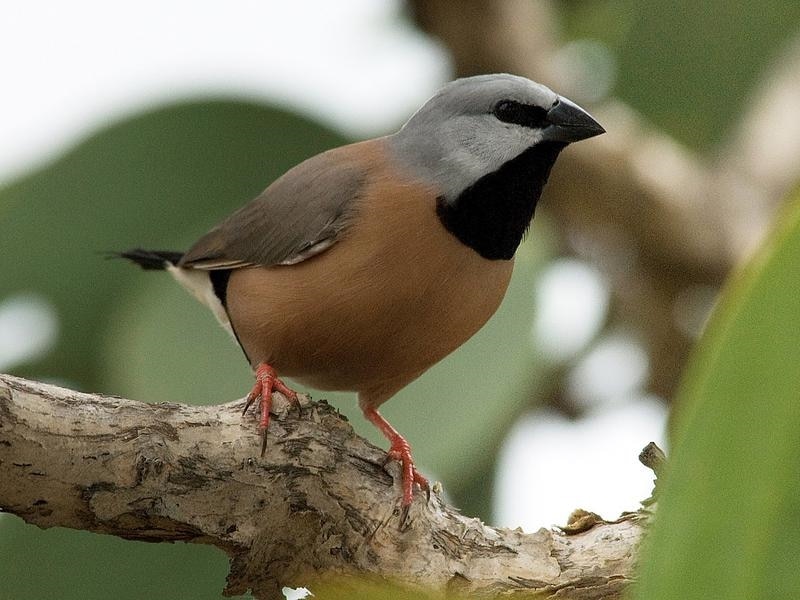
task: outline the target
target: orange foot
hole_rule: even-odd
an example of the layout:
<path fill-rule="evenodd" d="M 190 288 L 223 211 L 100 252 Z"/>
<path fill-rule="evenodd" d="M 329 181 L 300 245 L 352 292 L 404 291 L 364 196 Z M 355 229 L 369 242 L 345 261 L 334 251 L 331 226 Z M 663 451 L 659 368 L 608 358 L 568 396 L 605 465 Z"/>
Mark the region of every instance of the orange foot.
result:
<path fill-rule="evenodd" d="M 269 365 L 261 362 L 256 369 L 255 375 L 256 381 L 251 391 L 248 395 L 243 412 L 243 417 L 249 408 L 258 397 L 259 401 L 260 416 L 259 427 L 262 433 L 262 439 L 261 456 L 264 456 L 267 443 L 267 431 L 269 425 L 273 391 L 277 391 L 294 403 L 298 403 L 297 393 L 290 389 L 278 378 L 275 370 Z"/>
<path fill-rule="evenodd" d="M 429 481 L 416 470 L 411 453 L 411 448 L 407 440 L 382 417 L 375 408 L 367 407 L 362 409 L 365 417 L 377 427 L 391 443 L 390 448 L 387 454 L 386 461 L 395 460 L 401 464 L 402 478 L 402 501 L 403 517 L 400 521 L 404 521 L 413 499 L 413 487 L 415 483 L 430 496 Z"/>

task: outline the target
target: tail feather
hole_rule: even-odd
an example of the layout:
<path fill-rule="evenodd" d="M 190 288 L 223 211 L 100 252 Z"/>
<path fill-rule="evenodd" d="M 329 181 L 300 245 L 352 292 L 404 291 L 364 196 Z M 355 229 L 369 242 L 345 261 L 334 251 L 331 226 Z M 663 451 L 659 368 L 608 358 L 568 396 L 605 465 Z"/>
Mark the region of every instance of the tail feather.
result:
<path fill-rule="evenodd" d="M 172 265 L 176 265 L 182 257 L 184 253 L 172 251 L 157 251 L 137 248 L 130 250 L 111 254 L 112 257 L 125 258 L 139 265 L 142 269 L 149 270 L 163 270 Z"/>

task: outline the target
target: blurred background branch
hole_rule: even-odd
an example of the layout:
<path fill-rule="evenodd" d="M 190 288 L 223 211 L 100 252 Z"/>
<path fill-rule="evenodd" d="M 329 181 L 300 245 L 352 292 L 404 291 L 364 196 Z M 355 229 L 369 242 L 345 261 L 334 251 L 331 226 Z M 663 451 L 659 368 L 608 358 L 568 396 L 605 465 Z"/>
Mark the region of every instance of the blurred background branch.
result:
<path fill-rule="evenodd" d="M 673 396 L 684 364 L 715 294 L 728 272 L 759 244 L 790 187 L 797 181 L 800 158 L 800 111 L 796 110 L 800 92 L 800 44 L 795 42 L 767 76 L 757 85 L 741 119 L 733 125 L 731 140 L 711 159 L 701 157 L 643 120 L 636 111 L 620 100 L 608 100 L 596 106 L 596 114 L 609 132 L 594 144 L 565 154 L 552 176 L 544 209 L 554 219 L 565 250 L 599 267 L 611 284 L 613 299 L 609 327 L 631 330 L 644 342 L 650 357 L 649 389 L 666 400 Z M 421 28 L 443 41 L 452 54 L 455 71 L 460 77 L 486 72 L 510 72 L 522 74 L 580 98 L 586 72 L 564 68 L 559 55 L 564 46 L 556 2 L 500 1 L 451 3 L 446 0 L 410 0 L 413 16 Z M 558 384 L 552 389 L 550 403 L 574 415 L 580 405 Z"/>

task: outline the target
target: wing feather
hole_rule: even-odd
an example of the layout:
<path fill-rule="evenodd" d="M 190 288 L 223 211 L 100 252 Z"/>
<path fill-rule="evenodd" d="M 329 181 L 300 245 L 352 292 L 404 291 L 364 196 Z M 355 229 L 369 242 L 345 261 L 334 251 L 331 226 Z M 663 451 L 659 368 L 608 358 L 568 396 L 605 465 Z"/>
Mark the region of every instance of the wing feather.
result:
<path fill-rule="evenodd" d="M 364 184 L 366 171 L 358 157 L 364 154 L 356 151 L 357 144 L 332 150 L 310 158 L 287 172 L 253 200 L 241 208 L 197 241 L 181 259 L 179 267 L 208 270 L 233 269 L 254 265 L 290 265 L 306 260 L 333 245 L 348 224 L 354 203 Z"/>

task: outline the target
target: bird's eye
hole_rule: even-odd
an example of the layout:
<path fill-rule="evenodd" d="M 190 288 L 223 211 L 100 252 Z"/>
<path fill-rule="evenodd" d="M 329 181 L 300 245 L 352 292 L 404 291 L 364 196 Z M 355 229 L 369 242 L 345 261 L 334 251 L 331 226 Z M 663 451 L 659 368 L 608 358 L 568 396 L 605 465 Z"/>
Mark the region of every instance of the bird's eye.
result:
<path fill-rule="evenodd" d="M 493 110 L 494 116 L 500 121 L 519 125 L 532 128 L 544 127 L 547 123 L 547 110 L 539 106 L 526 104 L 511 100 L 501 100 L 495 106 Z"/>

